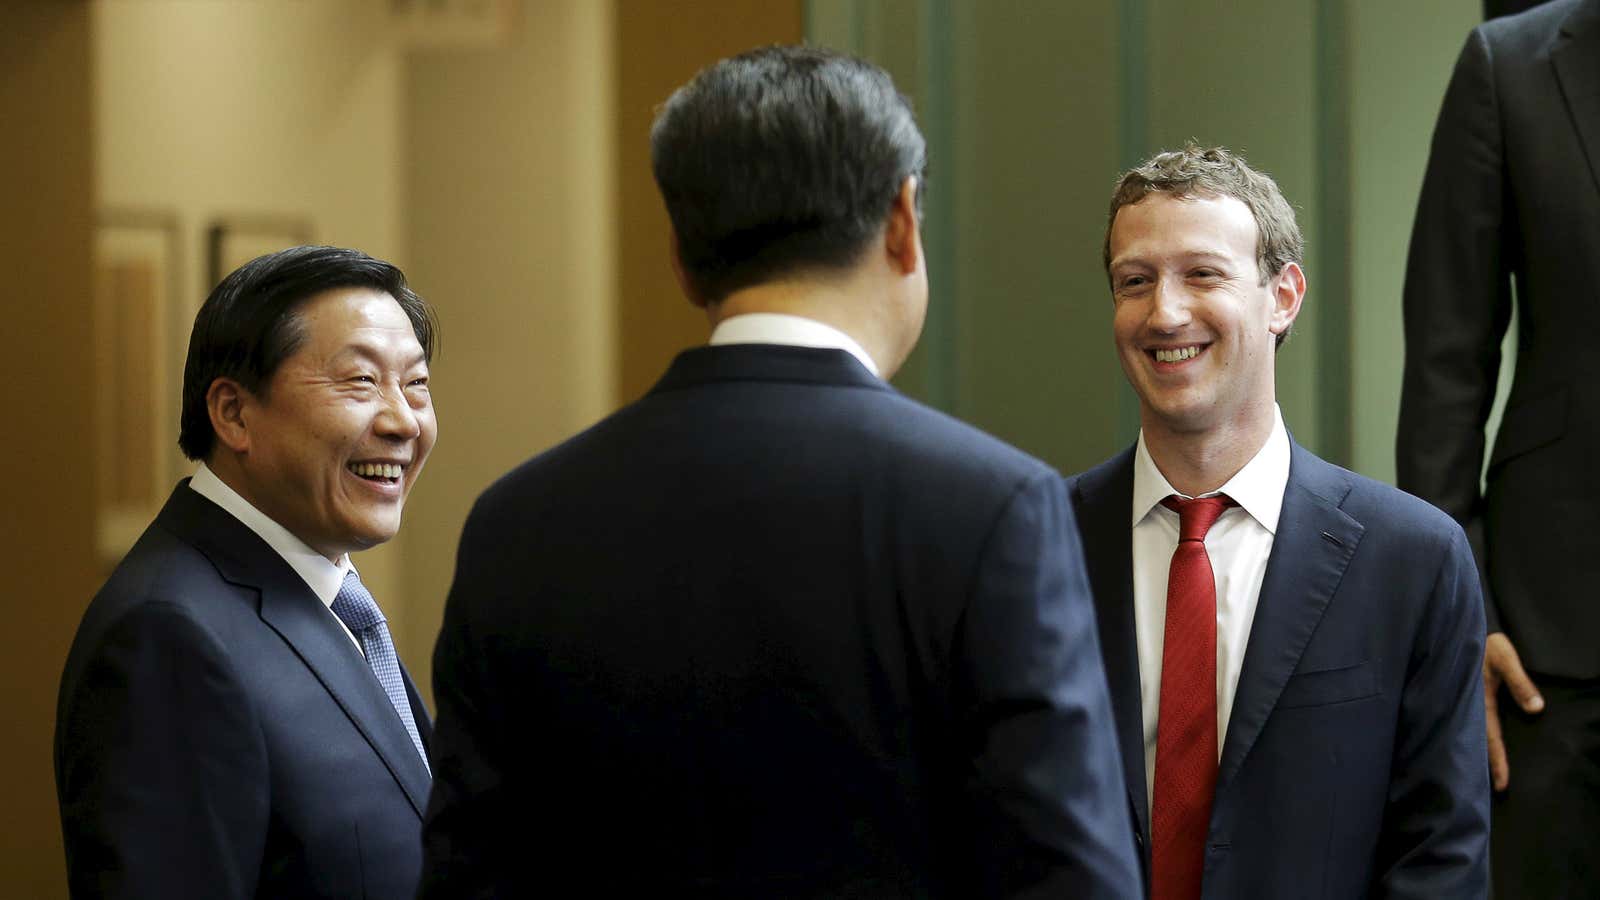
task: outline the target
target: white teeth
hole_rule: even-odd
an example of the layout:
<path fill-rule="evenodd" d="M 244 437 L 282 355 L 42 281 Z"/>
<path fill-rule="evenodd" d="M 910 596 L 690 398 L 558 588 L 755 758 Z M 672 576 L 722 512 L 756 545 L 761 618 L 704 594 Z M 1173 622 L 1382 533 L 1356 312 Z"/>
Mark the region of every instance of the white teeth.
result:
<path fill-rule="evenodd" d="M 1178 349 L 1158 349 L 1153 352 L 1158 361 L 1172 363 L 1186 360 L 1198 355 L 1200 348 L 1194 345 Z"/>
<path fill-rule="evenodd" d="M 399 478 L 403 471 L 402 466 L 391 464 L 357 464 L 349 464 L 348 468 L 355 474 L 365 477 Z"/>

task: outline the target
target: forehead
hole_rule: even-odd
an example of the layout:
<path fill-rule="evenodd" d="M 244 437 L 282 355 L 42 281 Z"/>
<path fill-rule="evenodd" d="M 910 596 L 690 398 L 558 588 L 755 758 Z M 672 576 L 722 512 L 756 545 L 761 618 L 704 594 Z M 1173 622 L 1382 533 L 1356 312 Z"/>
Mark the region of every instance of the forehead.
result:
<path fill-rule="evenodd" d="M 1190 254 L 1234 255 L 1253 259 L 1256 250 L 1257 226 L 1248 205 L 1234 197 L 1217 195 L 1176 196 L 1166 193 L 1152 192 L 1136 203 L 1124 206 L 1118 210 L 1110 231 L 1111 264 L 1153 255 Z"/>
<path fill-rule="evenodd" d="M 374 350 L 421 351 L 411 322 L 396 300 L 388 292 L 366 287 L 333 288 L 303 301 L 296 313 L 303 337 L 302 350 L 327 355 L 352 347 Z"/>

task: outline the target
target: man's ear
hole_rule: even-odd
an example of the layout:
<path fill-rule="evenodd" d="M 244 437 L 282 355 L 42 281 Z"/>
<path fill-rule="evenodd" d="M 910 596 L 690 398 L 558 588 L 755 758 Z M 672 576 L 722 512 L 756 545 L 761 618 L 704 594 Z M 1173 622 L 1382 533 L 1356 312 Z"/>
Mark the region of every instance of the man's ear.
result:
<path fill-rule="evenodd" d="M 674 275 L 682 292 L 694 306 L 702 308 L 706 307 L 706 300 L 698 294 L 683 265 L 678 238 L 675 231 L 669 227 L 669 255 Z"/>
<path fill-rule="evenodd" d="M 250 443 L 247 423 L 246 408 L 254 402 L 254 397 L 233 379 L 224 377 L 215 378 L 206 393 L 206 402 L 209 418 L 219 444 L 236 453 L 248 453 Z"/>
<path fill-rule="evenodd" d="M 908 275 L 918 270 L 922 263 L 922 250 L 916 202 L 917 190 L 917 178 L 913 174 L 904 180 L 890 210 L 885 230 L 885 249 L 891 263 L 901 275 Z"/>
<path fill-rule="evenodd" d="M 1272 292 L 1274 305 L 1269 322 L 1269 329 L 1273 335 L 1281 335 L 1289 330 L 1299 313 L 1307 288 L 1306 279 L 1300 265 L 1289 261 L 1273 279 Z"/>

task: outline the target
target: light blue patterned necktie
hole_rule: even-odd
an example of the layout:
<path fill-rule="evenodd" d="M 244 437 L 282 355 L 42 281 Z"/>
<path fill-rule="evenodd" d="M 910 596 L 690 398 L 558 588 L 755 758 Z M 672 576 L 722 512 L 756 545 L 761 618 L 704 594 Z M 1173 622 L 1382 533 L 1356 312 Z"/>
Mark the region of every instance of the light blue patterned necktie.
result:
<path fill-rule="evenodd" d="M 367 661 L 400 718 L 426 768 L 428 764 L 406 691 L 399 663 L 386 624 L 387 620 L 353 569 L 347 573 L 331 608 L 359 641 Z"/>

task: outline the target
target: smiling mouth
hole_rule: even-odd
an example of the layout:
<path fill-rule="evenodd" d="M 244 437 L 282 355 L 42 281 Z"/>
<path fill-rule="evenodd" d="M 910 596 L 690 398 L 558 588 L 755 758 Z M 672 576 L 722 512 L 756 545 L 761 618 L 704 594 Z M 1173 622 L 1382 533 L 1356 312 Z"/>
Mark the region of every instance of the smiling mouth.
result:
<path fill-rule="evenodd" d="M 397 484 L 404 473 L 404 465 L 384 463 L 352 463 L 347 465 L 347 469 L 357 476 L 365 480 L 380 484 Z"/>
<path fill-rule="evenodd" d="M 1184 347 L 1170 348 L 1159 348 L 1147 351 L 1158 363 L 1178 363 L 1186 361 L 1200 355 L 1206 347 L 1199 345 L 1189 345 Z"/>

